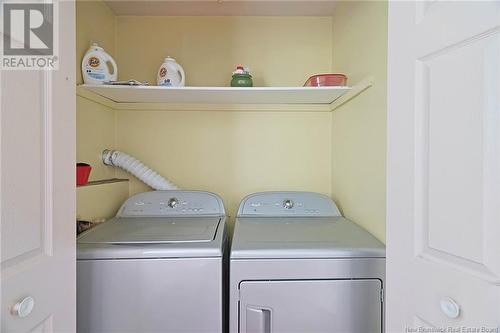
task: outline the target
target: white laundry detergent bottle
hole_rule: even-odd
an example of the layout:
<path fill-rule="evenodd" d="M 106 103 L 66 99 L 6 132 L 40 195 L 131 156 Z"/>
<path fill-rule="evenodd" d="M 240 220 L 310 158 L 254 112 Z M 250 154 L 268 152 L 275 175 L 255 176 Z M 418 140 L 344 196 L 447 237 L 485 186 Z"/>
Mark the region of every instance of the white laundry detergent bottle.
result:
<path fill-rule="evenodd" d="M 100 47 L 95 43 L 93 43 L 85 55 L 82 61 L 82 75 L 85 84 L 102 84 L 106 82 L 117 80 L 117 65 L 114 59 Z M 110 68 L 109 63 L 113 69 L 111 73 Z"/>
<path fill-rule="evenodd" d="M 157 84 L 160 86 L 164 86 L 181 87 L 185 86 L 185 73 L 181 65 L 178 64 L 175 59 L 170 57 L 166 57 L 158 72 L 157 79 Z"/>

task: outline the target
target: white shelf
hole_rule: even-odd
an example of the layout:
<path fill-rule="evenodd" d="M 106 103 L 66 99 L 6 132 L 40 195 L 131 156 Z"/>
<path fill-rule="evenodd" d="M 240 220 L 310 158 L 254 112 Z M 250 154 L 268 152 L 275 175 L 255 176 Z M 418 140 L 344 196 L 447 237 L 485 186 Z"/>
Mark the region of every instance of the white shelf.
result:
<path fill-rule="evenodd" d="M 196 103 L 219 104 L 330 104 L 350 89 L 349 87 L 253 87 L 249 88 L 235 87 L 186 87 L 132 86 L 86 85 L 80 86 L 87 90 L 117 103 Z"/>
<path fill-rule="evenodd" d="M 254 87 L 250 88 L 234 87 L 184 87 L 134 86 L 83 85 L 77 86 L 77 95 L 108 106 L 114 109 L 139 110 L 197 110 L 240 111 L 265 110 L 275 111 L 279 110 L 290 111 L 330 111 L 337 106 L 342 104 L 373 84 L 371 77 L 352 87 Z"/>
<path fill-rule="evenodd" d="M 77 185 L 77 188 L 92 186 L 102 185 L 118 183 L 124 182 L 128 182 L 129 180 L 130 179 L 114 178 L 109 178 L 111 179 L 106 179 L 90 181 L 83 185 Z"/>

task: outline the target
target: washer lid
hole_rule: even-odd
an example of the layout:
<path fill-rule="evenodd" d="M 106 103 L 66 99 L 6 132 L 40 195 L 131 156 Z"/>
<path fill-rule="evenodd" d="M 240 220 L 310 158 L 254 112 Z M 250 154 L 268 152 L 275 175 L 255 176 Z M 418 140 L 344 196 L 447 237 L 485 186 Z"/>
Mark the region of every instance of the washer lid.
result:
<path fill-rule="evenodd" d="M 95 228 L 83 234 L 78 240 L 78 244 L 160 244 L 183 243 L 197 243 L 210 242 L 214 240 L 221 217 L 199 217 L 177 217 L 173 218 L 157 217 L 130 217 L 114 218 Z"/>
<path fill-rule="evenodd" d="M 361 258 L 376 257 L 381 258 L 385 257 L 385 248 L 383 244 L 362 228 L 350 221 L 342 217 L 239 217 L 236 222 L 231 251 L 231 259 L 283 258 Z"/>

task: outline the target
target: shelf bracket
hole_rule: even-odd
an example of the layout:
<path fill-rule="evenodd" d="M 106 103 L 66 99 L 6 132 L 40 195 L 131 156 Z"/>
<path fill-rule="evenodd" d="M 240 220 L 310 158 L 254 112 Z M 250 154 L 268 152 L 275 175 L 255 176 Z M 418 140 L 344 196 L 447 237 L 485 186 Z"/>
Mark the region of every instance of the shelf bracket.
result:
<path fill-rule="evenodd" d="M 362 80 L 352 87 L 350 91 L 343 95 L 330 104 L 330 111 L 333 111 L 360 94 L 367 89 L 373 85 L 374 81 L 374 77 L 370 76 Z"/>

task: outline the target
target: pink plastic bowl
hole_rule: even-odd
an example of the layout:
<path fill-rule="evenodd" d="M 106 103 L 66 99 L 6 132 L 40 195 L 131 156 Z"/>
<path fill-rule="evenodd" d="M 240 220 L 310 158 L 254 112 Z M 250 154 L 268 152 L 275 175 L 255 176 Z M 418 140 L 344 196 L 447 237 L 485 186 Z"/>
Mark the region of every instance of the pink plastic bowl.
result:
<path fill-rule="evenodd" d="M 330 86 L 345 86 L 347 83 L 347 76 L 343 74 L 318 74 L 320 75 L 315 75 L 310 77 L 303 86 L 313 87 Z"/>

